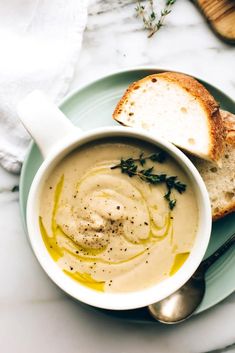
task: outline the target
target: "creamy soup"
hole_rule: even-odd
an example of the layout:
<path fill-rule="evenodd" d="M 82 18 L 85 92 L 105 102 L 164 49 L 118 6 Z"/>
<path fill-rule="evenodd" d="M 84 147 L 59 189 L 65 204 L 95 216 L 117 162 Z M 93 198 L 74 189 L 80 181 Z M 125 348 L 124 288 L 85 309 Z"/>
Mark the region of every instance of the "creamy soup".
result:
<path fill-rule="evenodd" d="M 41 196 L 39 222 L 42 236 L 48 251 L 61 269 L 69 276 L 86 286 L 100 291 L 111 292 L 124 292 L 140 290 L 156 284 L 174 274 L 186 260 L 193 246 L 197 228 L 198 216 L 197 204 L 191 182 L 180 166 L 168 155 L 164 161 L 158 162 L 148 159 L 142 162 L 134 161 L 137 169 L 128 175 L 120 168 L 120 161 L 131 158 L 137 159 L 159 153 L 155 146 L 144 144 L 132 139 L 114 139 L 88 144 L 76 150 L 64 158 L 56 167 L 46 181 Z M 156 186 L 150 183 L 144 178 L 140 178 L 144 170 L 149 170 L 147 174 L 177 176 L 177 180 L 186 185 L 186 190 L 180 194 L 176 189 L 172 189 L 170 197 L 172 201 L 170 204 L 166 182 L 159 182 Z"/>

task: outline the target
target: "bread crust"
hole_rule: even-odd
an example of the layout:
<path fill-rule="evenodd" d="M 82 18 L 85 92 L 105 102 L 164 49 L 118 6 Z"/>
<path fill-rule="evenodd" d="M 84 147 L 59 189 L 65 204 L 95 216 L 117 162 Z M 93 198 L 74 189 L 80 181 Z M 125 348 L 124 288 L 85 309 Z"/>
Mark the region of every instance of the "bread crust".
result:
<path fill-rule="evenodd" d="M 213 221 L 219 220 L 220 219 L 231 213 L 235 212 L 235 202 L 231 204 L 217 212 L 213 213 L 212 217 Z"/>
<path fill-rule="evenodd" d="M 129 95 L 133 90 L 138 89 L 140 85 L 146 82 L 146 81 L 161 78 L 169 82 L 177 83 L 180 87 L 184 89 L 197 99 L 207 114 L 210 134 L 210 140 L 211 140 L 209 152 L 209 158 L 213 161 L 219 161 L 222 155 L 224 148 L 225 131 L 222 119 L 220 114 L 219 105 L 205 87 L 192 77 L 184 74 L 173 72 L 164 72 L 150 75 L 140 80 L 133 83 L 129 86 L 121 99 L 117 105 L 113 113 L 113 118 L 117 121 L 123 125 L 125 125 L 124 123 L 118 120 L 118 116 L 122 111 L 123 107 L 125 103 L 129 99 Z"/>
<path fill-rule="evenodd" d="M 129 85 L 129 86 L 126 90 L 124 94 L 117 104 L 115 109 L 112 114 L 113 119 L 117 121 L 122 125 L 124 126 L 128 126 L 127 124 L 123 123 L 124 122 L 118 120 L 118 116 L 122 111 L 124 105 L 127 100 L 128 102 L 129 95 L 132 91 L 139 88 L 138 82 L 144 82 L 144 80 L 150 77 L 150 75 L 146 77 L 138 81 L 136 81 Z"/>
<path fill-rule="evenodd" d="M 226 142 L 232 145 L 235 145 L 235 115 L 227 111 L 221 110 L 220 111 L 221 115 L 224 127 L 225 127 L 226 133 Z"/>

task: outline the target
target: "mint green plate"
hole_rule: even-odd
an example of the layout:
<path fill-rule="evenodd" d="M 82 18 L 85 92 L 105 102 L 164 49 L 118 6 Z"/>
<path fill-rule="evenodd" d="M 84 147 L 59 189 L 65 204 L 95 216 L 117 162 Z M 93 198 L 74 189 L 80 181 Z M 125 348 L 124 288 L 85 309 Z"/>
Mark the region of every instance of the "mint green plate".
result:
<path fill-rule="evenodd" d="M 117 125 L 112 119 L 112 113 L 118 101 L 129 84 L 147 75 L 163 71 L 145 68 L 119 72 L 96 81 L 78 90 L 66 98 L 60 106 L 61 109 L 74 124 L 85 130 L 104 126 Z M 235 290 L 235 247 L 232 248 L 216 263 L 208 270 L 206 278 L 206 294 L 202 303 L 197 312 L 201 312 L 213 306 L 221 301 Z M 26 214 L 26 204 L 29 191 L 33 178 L 42 162 L 42 158 L 36 145 L 32 143 L 22 169 L 20 183 L 20 200 L 21 214 L 25 229 L 26 230 L 25 218 Z M 231 234 L 235 232 L 235 214 L 231 214 L 223 219 L 214 223 L 210 243 L 206 255 L 207 257 L 226 240 Z M 126 311 L 105 311 L 105 312 L 117 317 L 140 322 L 148 322 L 152 320 L 145 308 L 141 309 Z M 206 82 L 202 82 L 217 100 L 223 109 L 233 112 L 235 112 L 235 102 L 222 92 Z"/>

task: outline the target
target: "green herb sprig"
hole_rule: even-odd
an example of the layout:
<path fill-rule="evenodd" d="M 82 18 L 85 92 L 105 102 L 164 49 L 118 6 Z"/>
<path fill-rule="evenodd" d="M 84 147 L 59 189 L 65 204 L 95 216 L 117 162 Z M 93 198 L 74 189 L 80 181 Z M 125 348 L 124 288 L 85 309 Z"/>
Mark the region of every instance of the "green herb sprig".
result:
<path fill-rule="evenodd" d="M 137 4 L 135 9 L 136 11 L 137 17 L 139 17 L 142 19 L 144 26 L 145 29 L 149 31 L 149 35 L 148 36 L 149 38 L 153 36 L 164 24 L 164 23 L 166 16 L 170 14 L 172 10 L 172 7 L 176 1 L 177 0 L 166 0 L 166 2 L 165 7 L 161 10 L 160 17 L 155 10 L 154 2 L 153 0 L 149 0 L 147 1 L 147 5 L 143 5 L 142 1 L 141 0 L 137 0 Z"/>
<path fill-rule="evenodd" d="M 136 166 L 136 169 L 137 167 L 135 164 L 135 162 L 139 162 L 143 167 L 147 160 L 152 160 L 150 161 L 162 163 L 166 160 L 166 155 L 163 151 L 159 151 L 161 152 L 154 153 L 147 156 L 144 156 L 144 153 L 141 153 L 139 157 L 140 158 L 132 159 L 134 158 L 125 159 L 127 160 L 121 159 L 121 163 L 114 166 L 110 168 L 113 169 L 120 168 L 123 170 L 127 171 L 132 169 L 132 168 Z"/>
<path fill-rule="evenodd" d="M 172 199 L 171 196 L 172 190 L 175 189 L 178 193 L 182 194 L 186 189 L 186 185 L 182 183 L 178 180 L 177 176 L 167 176 L 167 174 L 155 174 L 153 166 L 147 169 L 142 169 L 138 168 L 138 162 L 142 167 L 148 159 L 153 162 L 163 163 L 166 159 L 166 153 L 162 152 L 155 153 L 145 157 L 143 153 L 140 154 L 139 158 L 134 159 L 132 158 L 125 159 L 121 159 L 120 163 L 111 167 L 111 169 L 115 169 L 120 168 L 122 173 L 126 174 L 130 177 L 137 176 L 142 180 L 150 184 L 155 185 L 165 183 L 166 187 L 167 187 L 167 191 L 164 197 L 168 203 L 170 210 L 173 210 L 176 205 L 176 199 Z"/>

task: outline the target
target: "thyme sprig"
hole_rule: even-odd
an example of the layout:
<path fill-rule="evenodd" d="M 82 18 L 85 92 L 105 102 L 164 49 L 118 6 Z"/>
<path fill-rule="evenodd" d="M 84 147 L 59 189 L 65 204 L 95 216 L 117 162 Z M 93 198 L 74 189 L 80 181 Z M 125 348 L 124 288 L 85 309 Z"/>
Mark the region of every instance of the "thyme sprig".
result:
<path fill-rule="evenodd" d="M 166 160 L 166 155 L 163 151 L 159 151 L 161 152 L 154 153 L 147 156 L 144 156 L 144 153 L 141 153 L 139 157 L 140 158 L 134 158 L 136 159 L 131 158 L 124 160 L 125 159 L 121 159 L 121 163 L 111 167 L 111 169 L 115 169 L 121 167 L 121 169 L 126 170 L 128 170 L 135 166 L 135 162 L 139 162 L 141 165 L 142 167 L 146 162 L 148 160 L 152 160 L 150 161 L 162 163 Z"/>
<path fill-rule="evenodd" d="M 120 163 L 111 167 L 111 169 L 115 169 L 120 168 L 122 173 L 126 174 L 130 177 L 137 176 L 142 180 L 150 184 L 155 185 L 165 183 L 167 190 L 164 197 L 168 203 L 170 210 L 173 210 L 176 204 L 176 199 L 171 198 L 172 190 L 175 189 L 178 193 L 182 194 L 186 189 L 186 185 L 182 183 L 178 180 L 177 176 L 167 176 L 167 174 L 155 174 L 153 166 L 147 169 L 141 169 L 137 167 L 139 163 L 142 167 L 148 159 L 153 162 L 163 163 L 166 159 L 166 154 L 163 152 L 158 152 L 145 157 L 143 153 L 140 154 L 139 158 L 134 159 L 132 158 L 125 159 L 121 159 Z"/>
<path fill-rule="evenodd" d="M 165 6 L 161 11 L 160 16 L 158 16 L 157 12 L 156 12 L 154 4 L 154 0 L 149 0 L 147 1 L 147 5 L 143 5 L 143 3 L 141 0 L 137 0 L 137 4 L 135 9 L 136 11 L 137 17 L 139 17 L 142 19 L 144 26 L 145 29 L 149 31 L 149 35 L 148 36 L 149 38 L 153 36 L 164 24 L 164 23 L 166 16 L 170 14 L 172 10 L 172 7 L 176 1 L 177 0 L 166 0 L 166 2 Z"/>

